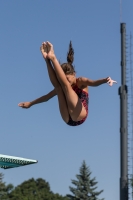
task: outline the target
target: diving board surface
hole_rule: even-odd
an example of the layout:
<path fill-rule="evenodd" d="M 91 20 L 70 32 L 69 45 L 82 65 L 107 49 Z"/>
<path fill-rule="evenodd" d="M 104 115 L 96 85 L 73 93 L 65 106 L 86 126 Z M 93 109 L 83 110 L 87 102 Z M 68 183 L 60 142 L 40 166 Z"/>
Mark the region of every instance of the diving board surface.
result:
<path fill-rule="evenodd" d="M 0 168 L 6 169 L 18 167 L 28 165 L 37 163 L 39 161 L 30 159 L 25 158 L 17 157 L 6 155 L 0 154 Z"/>

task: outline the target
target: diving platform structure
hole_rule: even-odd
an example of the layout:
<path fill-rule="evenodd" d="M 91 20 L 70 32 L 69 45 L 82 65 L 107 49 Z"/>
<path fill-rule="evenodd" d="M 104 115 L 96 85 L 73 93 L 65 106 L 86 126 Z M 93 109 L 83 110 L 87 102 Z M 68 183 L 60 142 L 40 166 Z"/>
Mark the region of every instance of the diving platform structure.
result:
<path fill-rule="evenodd" d="M 16 157 L 7 155 L 0 154 L 0 168 L 6 169 L 13 168 L 17 167 L 24 166 L 37 163 L 39 161 L 30 159 L 20 157 Z"/>

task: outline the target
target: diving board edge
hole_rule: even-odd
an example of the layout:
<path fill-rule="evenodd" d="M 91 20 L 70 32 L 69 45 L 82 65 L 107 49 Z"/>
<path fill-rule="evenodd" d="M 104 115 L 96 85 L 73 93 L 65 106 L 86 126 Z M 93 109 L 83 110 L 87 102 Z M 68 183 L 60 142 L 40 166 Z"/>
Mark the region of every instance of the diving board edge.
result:
<path fill-rule="evenodd" d="M 38 163 L 38 161 L 36 160 L 30 159 L 19 157 L 12 156 L 1 154 L 0 155 L 0 168 L 7 169 L 17 167 L 28 165 Z"/>

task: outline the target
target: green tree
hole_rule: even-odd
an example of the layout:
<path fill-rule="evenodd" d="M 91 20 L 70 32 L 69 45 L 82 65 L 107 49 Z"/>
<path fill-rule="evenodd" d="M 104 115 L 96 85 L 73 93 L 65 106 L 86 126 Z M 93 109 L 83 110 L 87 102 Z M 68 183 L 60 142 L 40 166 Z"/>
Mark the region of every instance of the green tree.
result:
<path fill-rule="evenodd" d="M 0 200 L 4 200 L 8 199 L 8 195 L 12 190 L 12 189 L 15 187 L 11 184 L 6 185 L 5 182 L 3 182 L 4 175 L 1 173 L 0 174 Z"/>
<path fill-rule="evenodd" d="M 95 178 L 91 179 L 90 174 L 91 176 L 91 173 L 89 167 L 87 167 L 85 161 L 83 161 L 82 166 L 80 168 L 80 174 L 76 175 L 76 178 L 79 180 L 72 180 L 72 185 L 73 183 L 76 187 L 77 188 L 69 187 L 70 191 L 74 194 L 72 195 L 67 195 L 67 197 L 71 200 L 98 200 L 98 196 L 104 191 L 102 190 L 98 192 L 94 191 L 98 188 L 96 187 L 97 183 Z M 103 200 L 105 199 L 100 199 Z"/>
<path fill-rule="evenodd" d="M 5 195 L 5 184 L 3 182 L 3 175 L 4 174 L 0 173 L 0 200 L 2 197 L 3 196 Z"/>
<path fill-rule="evenodd" d="M 33 178 L 24 182 L 20 185 L 17 186 L 8 196 L 10 200 L 67 200 L 67 198 L 62 196 L 58 194 L 54 194 L 50 189 L 50 184 L 41 178 L 39 178 L 35 180 Z"/>

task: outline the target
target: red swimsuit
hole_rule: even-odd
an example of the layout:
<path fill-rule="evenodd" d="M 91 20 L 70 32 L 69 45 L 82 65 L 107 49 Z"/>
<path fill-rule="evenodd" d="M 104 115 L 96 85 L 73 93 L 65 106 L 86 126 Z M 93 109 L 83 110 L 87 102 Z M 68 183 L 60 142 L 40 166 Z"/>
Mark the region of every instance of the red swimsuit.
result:
<path fill-rule="evenodd" d="M 88 113 L 88 106 L 89 98 L 88 93 L 77 87 L 77 86 L 76 84 L 73 88 L 73 89 L 78 96 L 81 100 L 82 103 L 86 110 L 86 117 L 79 121 L 73 121 L 70 115 L 69 116 L 69 120 L 67 124 L 71 126 L 76 126 L 81 124 L 86 120 Z"/>

